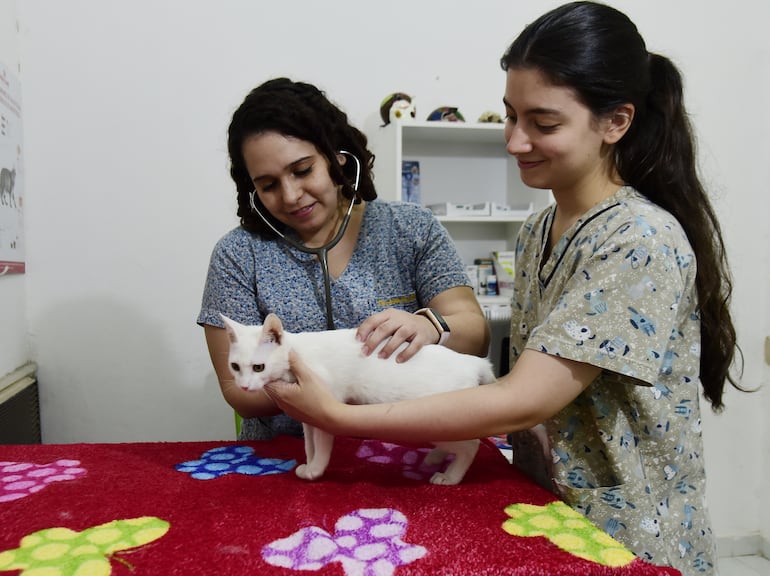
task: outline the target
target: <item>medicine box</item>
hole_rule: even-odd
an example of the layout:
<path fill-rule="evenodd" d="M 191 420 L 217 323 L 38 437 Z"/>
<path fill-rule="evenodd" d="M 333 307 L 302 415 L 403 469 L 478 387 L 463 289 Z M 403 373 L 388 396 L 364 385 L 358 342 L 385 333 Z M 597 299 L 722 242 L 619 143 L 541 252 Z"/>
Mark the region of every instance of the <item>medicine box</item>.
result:
<path fill-rule="evenodd" d="M 421 204 L 420 175 L 420 168 L 419 161 L 405 161 L 402 161 L 402 200 L 406 202 Z"/>
<path fill-rule="evenodd" d="M 515 251 L 496 251 L 491 254 L 494 262 L 496 273 L 498 277 L 503 275 L 514 276 L 515 256 Z"/>
<path fill-rule="evenodd" d="M 492 255 L 495 273 L 497 277 L 498 285 L 498 293 L 503 296 L 513 297 L 513 289 L 515 266 L 515 251 L 494 251 Z"/>
<path fill-rule="evenodd" d="M 432 204 L 427 207 L 432 211 L 434 215 L 441 216 L 463 217 L 490 216 L 490 203 L 488 202 L 469 204 L 461 204 L 445 202 L 446 203 Z"/>
<path fill-rule="evenodd" d="M 489 295 L 488 286 L 488 278 L 495 275 L 494 262 L 492 258 L 474 258 L 474 264 L 477 268 L 478 272 L 478 294 L 483 295 Z"/>

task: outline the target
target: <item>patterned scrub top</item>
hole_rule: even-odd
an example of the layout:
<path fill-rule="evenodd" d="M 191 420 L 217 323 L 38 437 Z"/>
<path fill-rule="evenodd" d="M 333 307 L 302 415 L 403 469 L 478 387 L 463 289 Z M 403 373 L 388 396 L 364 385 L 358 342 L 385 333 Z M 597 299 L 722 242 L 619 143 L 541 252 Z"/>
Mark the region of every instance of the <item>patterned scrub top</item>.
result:
<path fill-rule="evenodd" d="M 714 542 L 705 501 L 705 483 L 699 400 L 700 325 L 695 284 L 696 264 L 690 244 L 675 217 L 627 186 L 589 211 L 562 236 L 546 261 L 540 262 L 553 218 L 554 205 L 530 217 L 521 227 L 517 245 L 517 263 L 513 302 L 511 349 L 512 362 L 526 348 L 602 367 L 602 373 L 578 398 L 544 424 L 550 452 L 546 473 L 552 491 L 642 558 L 656 564 L 674 566 L 685 574 L 716 574 Z M 528 443 L 526 433 L 513 434 L 514 452 Z M 527 471 L 536 478 L 542 471 L 531 469 Z"/>
<path fill-rule="evenodd" d="M 336 328 L 355 328 L 370 315 L 388 308 L 396 308 L 411 312 L 418 310 L 443 291 L 458 286 L 471 286 L 462 261 L 449 234 L 428 209 L 409 203 L 374 201 L 366 204 L 357 243 L 348 265 L 340 277 L 330 279 L 334 321 Z M 219 313 L 245 324 L 261 324 L 269 312 L 277 314 L 287 331 L 294 332 L 326 330 L 326 312 L 323 273 L 315 255 L 302 252 L 282 240 L 264 239 L 239 227 L 226 234 L 216 245 L 211 257 L 197 324 L 224 327 Z M 241 440 L 268 439 L 282 433 L 301 435 L 302 425 L 284 415 L 243 420 Z"/>

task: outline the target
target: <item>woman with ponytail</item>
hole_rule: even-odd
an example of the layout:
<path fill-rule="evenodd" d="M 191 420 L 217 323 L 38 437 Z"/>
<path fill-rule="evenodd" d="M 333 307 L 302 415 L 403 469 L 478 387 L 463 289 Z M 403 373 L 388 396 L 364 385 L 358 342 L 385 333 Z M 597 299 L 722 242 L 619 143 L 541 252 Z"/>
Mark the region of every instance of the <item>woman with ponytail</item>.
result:
<path fill-rule="evenodd" d="M 705 497 L 704 457 L 700 425 L 700 395 L 704 395 L 714 410 L 722 410 L 724 382 L 738 385 L 729 372 L 738 347 L 729 309 L 731 284 L 720 227 L 697 174 L 693 139 L 684 105 L 680 73 L 669 59 L 649 52 L 635 25 L 621 11 L 589 1 L 560 6 L 528 25 L 503 55 L 501 64 L 506 73 L 505 95 L 507 151 L 517 159 L 522 179 L 528 186 L 552 191 L 556 203 L 526 220 L 518 236 L 511 342 L 511 371 L 496 383 L 464 391 L 387 405 L 349 406 L 334 402 L 299 358 L 292 360 L 300 382 L 271 384 L 269 393 L 291 414 L 337 434 L 377 437 L 393 441 L 453 440 L 510 433 L 515 463 L 646 561 L 679 569 L 684 575 L 716 573 L 714 543 Z"/>

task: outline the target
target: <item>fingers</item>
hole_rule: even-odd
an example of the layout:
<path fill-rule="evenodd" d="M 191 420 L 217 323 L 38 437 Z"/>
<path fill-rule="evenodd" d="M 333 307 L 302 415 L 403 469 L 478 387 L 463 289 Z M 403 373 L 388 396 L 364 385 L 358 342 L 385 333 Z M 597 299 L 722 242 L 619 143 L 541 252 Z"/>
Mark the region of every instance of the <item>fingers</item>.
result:
<path fill-rule="evenodd" d="M 310 370 L 301 357 L 297 354 L 293 348 L 289 350 L 288 358 L 290 371 L 294 374 L 298 381 L 300 381 L 308 377 Z"/>
<path fill-rule="evenodd" d="M 295 382 L 278 381 L 265 382 L 263 389 L 270 399 L 285 411 L 286 408 L 285 401 L 290 400 L 292 396 L 302 389 L 301 388 L 299 381 Z"/>
<path fill-rule="evenodd" d="M 333 410 L 336 399 L 329 390 L 327 385 L 294 350 L 290 350 L 288 357 L 290 368 L 296 378 L 296 382 L 272 381 L 265 384 L 264 389 L 270 398 L 287 414 L 296 420 L 322 427 L 330 410 Z"/>
<path fill-rule="evenodd" d="M 399 310 L 391 309 L 373 315 L 366 319 L 359 327 L 356 335 L 358 340 L 363 343 L 362 350 L 363 355 L 370 355 L 376 350 L 379 358 L 388 358 L 394 353 L 398 351 L 397 361 L 402 362 L 406 361 L 415 355 L 424 345 L 435 343 L 435 329 L 428 319 Z"/>
<path fill-rule="evenodd" d="M 298 354 L 291 348 L 288 355 L 289 368 L 296 378 L 296 382 L 288 382 L 281 380 L 266 382 L 263 388 L 267 395 L 283 409 L 282 401 L 288 398 L 295 393 L 301 388 L 303 380 L 308 377 L 310 370 Z"/>

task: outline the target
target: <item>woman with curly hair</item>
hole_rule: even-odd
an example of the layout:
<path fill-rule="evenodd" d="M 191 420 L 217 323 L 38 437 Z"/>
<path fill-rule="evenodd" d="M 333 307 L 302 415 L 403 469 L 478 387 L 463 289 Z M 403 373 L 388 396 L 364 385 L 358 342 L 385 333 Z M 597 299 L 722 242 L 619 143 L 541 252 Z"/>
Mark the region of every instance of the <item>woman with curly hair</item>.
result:
<path fill-rule="evenodd" d="M 277 314 L 286 330 L 293 332 L 316 331 L 331 328 L 355 328 L 364 354 L 370 354 L 385 341 L 378 355 L 388 357 L 405 342 L 407 347 L 398 352 L 397 361 L 408 361 L 422 346 L 439 342 L 457 351 L 484 356 L 488 349 L 489 329 L 458 254 L 446 230 L 427 209 L 414 204 L 378 201 L 372 177 L 373 160 L 365 135 L 349 123 L 346 115 L 314 85 L 278 77 L 262 84 L 249 93 L 233 115 L 227 136 L 232 178 L 235 184 L 240 225 L 218 241 L 211 257 L 198 323 L 204 327 L 207 345 L 225 399 L 244 419 L 240 439 L 266 439 L 280 433 L 302 435 L 301 424 L 286 417 L 266 394 L 246 392 L 235 386 L 227 364 L 229 344 L 220 314 L 243 324 L 261 324 L 269 312 Z"/>

